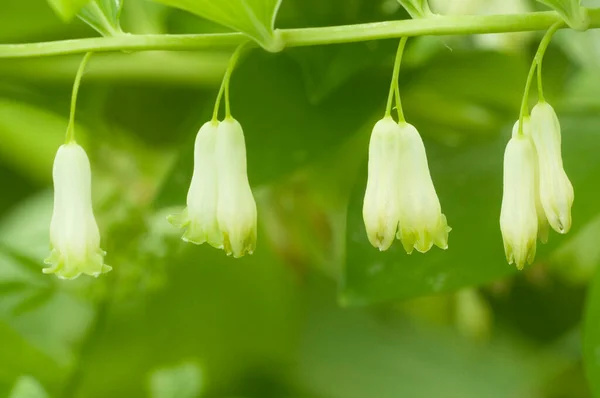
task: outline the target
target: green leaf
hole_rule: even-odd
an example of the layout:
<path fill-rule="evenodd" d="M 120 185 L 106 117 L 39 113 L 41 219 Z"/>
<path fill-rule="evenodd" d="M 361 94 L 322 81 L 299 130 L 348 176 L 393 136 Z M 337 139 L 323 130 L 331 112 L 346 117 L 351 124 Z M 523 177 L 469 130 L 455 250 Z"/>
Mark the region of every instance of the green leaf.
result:
<path fill-rule="evenodd" d="M 202 376 L 201 369 L 194 363 L 185 363 L 178 366 L 167 368 L 158 369 L 151 374 L 150 385 L 151 398 L 194 398 L 200 396 L 202 384 Z"/>
<path fill-rule="evenodd" d="M 123 33 L 120 24 L 120 15 L 123 4 L 123 0 L 93 0 L 81 9 L 78 15 L 80 19 L 81 19 L 101 34 L 105 36 L 112 36 Z"/>
<path fill-rule="evenodd" d="M 15 293 L 18 293 L 28 289 L 30 287 L 28 282 L 22 281 L 4 281 L 0 283 L 0 296 L 3 296 Z"/>
<path fill-rule="evenodd" d="M 555 10 L 565 21 L 572 29 L 579 31 L 584 31 L 588 29 L 590 22 L 585 8 L 581 7 L 580 0 L 536 0 L 539 2 Z"/>
<path fill-rule="evenodd" d="M 391 397 L 480 397 L 491 398 L 548 396 L 538 394 L 541 380 L 545 381 L 564 368 L 569 359 L 564 354 L 538 346 L 506 328 L 496 327 L 490 341 L 477 343 L 462 337 L 450 327 L 438 327 L 382 306 L 379 312 L 362 310 L 341 310 L 333 305 L 330 295 L 321 295 L 310 299 L 302 345 L 298 348 L 301 355 L 295 366 L 307 389 L 319 397 L 340 398 Z"/>
<path fill-rule="evenodd" d="M 13 308 L 12 313 L 13 316 L 19 316 L 25 313 L 35 311 L 48 304 L 53 297 L 53 294 L 56 292 L 52 289 L 44 289 L 36 291 Z"/>
<path fill-rule="evenodd" d="M 136 295 L 110 312 L 107 324 L 87 362 L 87 374 L 91 375 L 103 373 L 103 377 L 87 377 L 82 381 L 81 396 L 93 398 L 118 396 L 143 397 L 146 384 L 130 380 L 146 380 L 149 374 L 168 363 L 198 363 L 210 378 L 204 387 L 203 373 L 200 380 L 203 396 L 226 396 L 248 390 L 236 390 L 234 383 L 245 377 L 251 377 L 252 372 L 264 365 L 279 367 L 291 360 L 290 346 L 295 345 L 295 330 L 299 307 L 296 299 L 297 287 L 286 265 L 276 260 L 265 238 L 254 255 L 235 260 L 212 247 L 191 245 L 180 242 L 181 255 L 171 254 L 162 260 L 168 270 L 168 284 L 161 290 L 149 295 Z M 165 343 L 165 336 L 173 336 L 173 331 L 177 331 L 176 338 L 168 338 L 168 349 L 148 349 Z M 271 394 L 257 392 L 254 396 L 263 397 Z M 182 372 L 187 376 L 192 373 L 189 369 Z M 118 362 L 113 361 L 116 354 L 119 358 Z M 263 213 L 267 208 L 258 208 Z"/>
<path fill-rule="evenodd" d="M 43 109 L 21 102 L 0 98 L 0 142 L 0 154 L 6 162 L 21 170 L 35 180 L 45 182 L 50 181 L 53 161 L 56 151 L 63 142 L 67 124 L 67 119 Z M 33 152 L 37 156 L 28 156 Z"/>
<path fill-rule="evenodd" d="M 23 270 L 29 271 L 31 276 L 40 277 L 40 272 L 42 268 L 42 264 L 39 260 L 37 261 L 30 257 L 21 253 L 17 250 L 10 246 L 5 244 L 2 240 L 1 231 L 0 232 L 0 253 L 10 257 L 10 258 L 21 266 Z"/>
<path fill-rule="evenodd" d="M 342 46 L 321 46 L 290 49 L 288 52 L 292 58 L 296 59 L 302 69 L 304 79 L 306 83 L 306 89 L 308 97 L 311 103 L 318 104 L 354 77 L 368 69 L 381 64 L 385 64 L 384 60 L 391 60 L 393 56 L 397 43 L 387 42 L 385 43 L 355 43 Z"/>
<path fill-rule="evenodd" d="M 597 215 L 585 225 L 581 227 L 577 234 L 570 235 L 564 244 L 557 248 L 552 254 L 549 259 L 549 264 L 552 268 L 553 272 L 560 276 L 571 284 L 587 284 L 593 277 L 600 262 L 600 246 L 596 244 L 598 235 L 600 237 L 600 215 Z"/>
<path fill-rule="evenodd" d="M 0 302 L 0 324 L 5 323 L 17 333 L 30 345 L 54 360 L 59 365 L 66 366 L 73 360 L 74 352 L 93 315 L 93 310 L 89 302 L 74 294 L 73 289 L 76 285 L 84 289 L 86 280 L 69 281 L 65 283 L 41 273 L 42 260 L 48 252 L 48 228 L 52 211 L 52 196 L 44 192 L 40 195 L 24 202 L 0 221 L 0 240 L 3 248 L 0 252 L 0 276 L 3 280 L 28 282 L 29 289 L 7 296 L 3 296 Z M 36 271 L 31 258 L 39 258 L 39 265 Z"/>
<path fill-rule="evenodd" d="M 70 21 L 80 10 L 80 9 L 91 0 L 47 0 L 49 4 L 59 16 L 66 22 Z"/>
<path fill-rule="evenodd" d="M 450 234 L 448 250 L 444 251 L 434 248 L 426 254 L 415 253 L 407 256 L 397 241 L 388 252 L 380 253 L 369 244 L 365 233 L 361 210 L 366 174 L 362 178 L 351 204 L 348 216 L 347 249 L 347 259 L 341 295 L 342 303 L 360 305 L 376 302 L 414 297 L 456 290 L 462 287 L 485 284 L 516 272 L 515 268 L 507 263 L 504 255 L 499 225 L 499 215 L 502 192 L 503 155 L 509 131 L 508 126 L 505 134 L 491 141 L 460 148 L 451 148 L 430 142 L 426 142 L 430 168 L 442 208 L 453 230 Z M 590 190 L 600 171 L 600 160 L 597 155 L 598 136 L 596 132 L 600 127 L 600 118 L 561 118 L 563 129 L 563 157 L 567 172 L 575 188 L 577 199 L 573 212 L 575 223 L 571 234 L 575 234 L 587 220 L 598 212 L 596 201 Z M 537 261 L 543 262 L 545 256 L 566 238 L 553 234 L 548 244 L 538 246 Z"/>
<path fill-rule="evenodd" d="M 583 360 L 587 378 L 594 396 L 600 396 L 600 272 L 596 272 L 596 276 L 590 286 L 586 303 L 586 308 L 584 317 L 583 336 Z"/>
<path fill-rule="evenodd" d="M 54 10 L 42 1 L 36 0 L 17 0 L 19 1 L 2 2 L 2 12 L 0 12 L 0 42 L 4 43 L 29 41 L 35 37 L 39 38 L 48 36 L 61 35 L 66 36 L 71 27 L 64 24 L 60 19 L 56 17 Z M 25 19 L 28 23 L 22 23 Z"/>
<path fill-rule="evenodd" d="M 18 378 L 25 374 L 33 374 L 47 386 L 53 385 L 55 387 L 62 377 L 60 367 L 56 361 L 45 353 L 41 347 L 37 346 L 29 339 L 28 339 L 1 319 L 0 322 L 0 341 L 2 341 L 2 348 L 0 351 L 0 385 L 5 384 L 12 386 Z"/>
<path fill-rule="evenodd" d="M 274 24 L 277 13 L 282 0 L 165 0 L 154 0 L 162 3 L 189 11 L 195 14 L 246 34 L 258 42 L 261 46 L 269 51 L 277 51 L 281 50 L 281 43 L 274 33 Z"/>
<path fill-rule="evenodd" d="M 411 16 L 413 18 L 423 18 L 432 16 L 433 14 L 430 9 L 428 2 L 428 0 L 398 0 L 399 2 L 406 10 Z"/>
<path fill-rule="evenodd" d="M 17 381 L 13 389 L 10 394 L 9 398 L 48 398 L 48 395 L 42 386 L 34 377 L 28 376 L 21 376 Z"/>

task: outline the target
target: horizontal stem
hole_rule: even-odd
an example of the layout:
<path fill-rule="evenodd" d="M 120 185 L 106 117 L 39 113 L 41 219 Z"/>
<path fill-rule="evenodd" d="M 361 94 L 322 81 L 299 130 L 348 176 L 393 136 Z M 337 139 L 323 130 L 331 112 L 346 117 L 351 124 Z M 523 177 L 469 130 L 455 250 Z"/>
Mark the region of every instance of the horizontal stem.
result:
<path fill-rule="evenodd" d="M 428 35 L 457 35 L 514 32 L 546 30 L 562 19 L 553 11 L 503 15 L 438 16 L 415 20 L 403 20 L 327 27 L 278 30 L 278 33 L 286 47 L 305 46 L 366 41 L 393 38 Z M 138 35 L 126 34 L 110 37 L 104 37 L 24 44 L 8 44 L 0 45 L 0 58 L 16 58 L 71 54 L 88 52 L 169 50 L 194 50 L 222 48 L 233 48 L 248 40 L 247 36 L 239 33 L 175 35 Z M 600 28 L 600 8 L 588 9 L 591 28 Z"/>
<path fill-rule="evenodd" d="M 115 36 L 78 39 L 24 44 L 8 44 L 0 45 L 0 58 L 17 58 L 60 55 L 75 54 L 85 52 L 132 51 L 179 50 L 194 50 L 224 48 L 232 48 L 250 39 L 240 33 L 228 33 L 223 34 L 179 35 L 157 34 L 140 35 L 126 34 Z"/>

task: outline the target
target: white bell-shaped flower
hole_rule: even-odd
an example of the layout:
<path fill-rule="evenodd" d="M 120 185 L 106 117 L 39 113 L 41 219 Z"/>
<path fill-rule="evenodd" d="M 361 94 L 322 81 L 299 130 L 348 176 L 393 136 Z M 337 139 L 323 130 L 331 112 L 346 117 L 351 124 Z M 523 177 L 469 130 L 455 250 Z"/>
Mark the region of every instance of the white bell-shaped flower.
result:
<path fill-rule="evenodd" d="M 389 116 L 376 123 L 372 131 L 369 147 L 368 172 L 368 180 L 363 205 L 363 218 L 370 243 L 381 251 L 387 250 L 394 241 L 399 220 L 399 209 L 398 194 L 399 190 L 398 169 L 400 152 L 401 130 L 397 123 Z"/>
<path fill-rule="evenodd" d="M 217 216 L 219 228 L 222 236 L 224 249 L 228 255 L 232 255 L 237 258 L 247 254 L 252 254 L 256 245 L 257 233 L 257 213 L 256 204 L 250 186 L 247 175 L 246 151 L 243 131 L 241 125 L 234 119 L 229 117 L 219 124 L 216 147 L 217 161 L 217 179 L 218 193 Z"/>
<path fill-rule="evenodd" d="M 445 215 L 441 211 L 441 206 L 430 175 L 424 144 L 416 128 L 410 124 L 401 121 L 399 125 L 401 132 L 401 142 L 398 175 L 400 189 L 398 193 L 400 208 L 399 226 L 397 236 L 401 241 L 407 253 L 412 253 L 414 247 L 421 253 L 427 252 L 434 244 L 442 249 L 448 249 L 448 234 L 451 229 L 448 225 Z"/>
<path fill-rule="evenodd" d="M 187 197 L 187 208 L 180 214 L 172 215 L 167 218 L 174 226 L 185 229 L 182 239 L 187 242 L 198 244 L 208 243 L 217 248 L 223 248 L 223 239 L 218 227 L 217 214 L 217 170 L 216 145 L 219 123 L 211 121 L 204 124 L 200 129 L 196 137 L 194 149 L 194 164 L 193 175 Z"/>
<path fill-rule="evenodd" d="M 54 273 L 61 279 L 73 279 L 82 274 L 97 276 L 113 269 L 104 263 L 105 252 L 100 248 L 100 233 L 93 213 L 91 191 L 91 170 L 89 160 L 83 148 L 73 141 L 60 147 L 55 157 L 53 169 L 54 195 L 54 208 L 50 228 L 51 254 L 44 262 L 52 266 L 42 270 L 45 274 Z"/>
<path fill-rule="evenodd" d="M 531 139 L 528 135 L 518 133 L 518 125 L 516 125 L 512 137 L 507 145 L 504 156 L 503 193 L 500 222 L 506 256 L 509 264 L 515 264 L 518 269 L 523 269 L 526 262 L 531 264 L 535 256 L 538 227 L 538 220 L 536 204 L 535 177 L 535 150 Z"/>
<path fill-rule="evenodd" d="M 555 231 L 564 234 L 570 230 L 572 221 L 571 216 L 571 209 L 574 199 L 574 193 L 572 185 L 563 168 L 561 149 L 561 133 L 559 121 L 553 107 L 545 102 L 540 102 L 534 106 L 531 115 L 532 135 L 538 158 L 540 200 L 549 223 Z"/>

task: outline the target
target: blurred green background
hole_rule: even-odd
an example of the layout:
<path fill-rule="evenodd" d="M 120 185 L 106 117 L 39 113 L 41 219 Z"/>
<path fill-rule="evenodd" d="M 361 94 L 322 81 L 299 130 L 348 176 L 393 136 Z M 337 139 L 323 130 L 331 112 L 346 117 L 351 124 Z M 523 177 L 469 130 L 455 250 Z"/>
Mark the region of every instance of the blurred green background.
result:
<path fill-rule="evenodd" d="M 48 232 L 52 206 L 51 173 L 53 157 L 66 132 L 71 86 L 81 55 L 0 61 L 0 397 L 92 397 L 213 398 L 583 397 L 600 396 L 600 279 L 593 276 L 600 259 L 600 33 L 561 31 L 556 36 L 544 61 L 545 98 L 556 108 L 562 124 L 564 163 L 575 189 L 574 227 L 567 236 L 552 235 L 548 244 L 539 247 L 536 264 L 519 273 L 505 262 L 499 225 L 503 151 L 517 114 L 526 76 L 540 33 L 463 37 L 423 37 L 409 40 L 400 81 L 407 120 L 418 127 L 425 140 L 433 179 L 452 230 L 448 250 L 406 256 L 398 242 L 385 254 L 369 246 L 362 222 L 361 207 L 366 181 L 366 156 L 370 129 L 383 113 L 397 40 L 291 49 L 273 55 L 257 48 L 243 58 L 232 79 L 232 109 L 246 133 L 249 175 L 259 207 L 259 240 L 256 254 L 236 261 L 209 247 L 186 245 L 164 217 L 184 204 L 192 166 L 192 142 L 199 127 L 208 120 L 230 51 L 119 53 L 93 55 L 83 80 L 77 112 L 77 135 L 92 160 L 95 209 L 111 274 L 62 282 L 40 272 L 49 250 Z M 324 26 L 408 18 L 395 0 L 283 0 L 276 24 L 280 28 Z M 19 43 L 97 36 L 96 32 L 78 19 L 65 25 L 44 0 L 1 0 L 0 5 L 0 43 Z M 222 32 L 228 29 L 188 13 L 144 0 L 126 0 L 120 25 L 130 33 L 187 33 Z M 431 1 L 435 11 L 447 13 L 493 13 L 534 11 L 537 5 L 523 0 Z"/>

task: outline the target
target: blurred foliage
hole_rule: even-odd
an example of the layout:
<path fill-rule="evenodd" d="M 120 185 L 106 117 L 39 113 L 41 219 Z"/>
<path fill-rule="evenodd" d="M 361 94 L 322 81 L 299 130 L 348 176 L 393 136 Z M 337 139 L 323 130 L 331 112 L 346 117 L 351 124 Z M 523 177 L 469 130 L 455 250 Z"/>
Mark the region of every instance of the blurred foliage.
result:
<path fill-rule="evenodd" d="M 95 208 L 112 272 L 103 277 L 61 281 L 39 272 L 48 250 L 48 229 L 52 208 L 51 165 L 66 128 L 72 81 L 81 56 L 0 61 L 0 271 L 0 397 L 204 397 L 223 398 L 570 397 L 600 396 L 600 277 L 593 278 L 598 263 L 600 146 L 600 50 L 598 32 L 560 31 L 544 62 L 545 97 L 556 107 L 562 123 L 565 167 L 575 187 L 574 228 L 567 236 L 552 235 L 548 244 L 540 246 L 536 264 L 518 274 L 504 259 L 499 228 L 503 151 L 518 110 L 526 73 L 539 35 L 511 36 L 492 45 L 469 37 L 425 37 L 410 39 L 400 80 L 406 116 L 424 136 L 434 183 L 451 227 L 449 250 L 406 256 L 398 244 L 384 254 L 369 246 L 360 215 L 366 179 L 366 155 L 370 129 L 383 113 L 396 44 L 395 40 L 291 49 L 274 55 L 257 48 L 243 58 L 231 81 L 232 112 L 245 128 L 249 176 L 259 207 L 259 240 L 256 254 L 236 261 L 213 249 L 184 244 L 164 217 L 175 207 L 183 207 L 192 169 L 192 142 L 198 129 L 209 117 L 229 54 L 221 51 L 94 54 L 80 90 L 77 135 L 92 160 Z M 205 33 L 264 28 L 277 2 L 248 1 L 251 7 L 268 5 L 258 27 L 242 14 L 239 26 L 225 19 L 238 14 L 222 14 L 238 1 L 220 2 L 213 14 L 195 10 L 211 20 L 146 0 L 125 0 L 119 22 L 117 2 L 96 0 L 100 14 L 89 14 L 91 4 L 66 25 L 43 0 L 5 0 L 0 6 L 0 42 L 9 43 L 97 36 L 112 33 L 120 28 L 131 33 Z M 275 27 L 294 28 L 381 21 L 408 17 L 396 0 L 283 0 Z M 77 6 L 76 2 L 53 1 L 58 10 Z"/>

